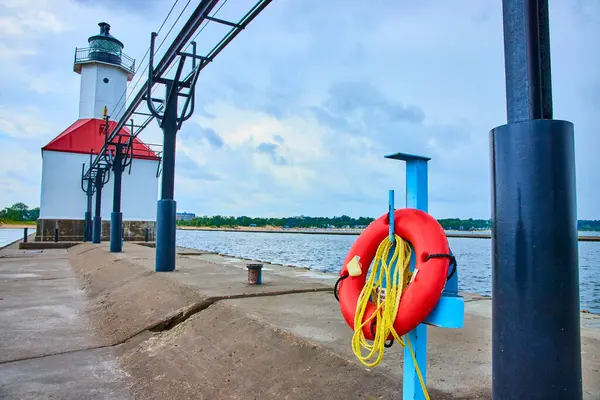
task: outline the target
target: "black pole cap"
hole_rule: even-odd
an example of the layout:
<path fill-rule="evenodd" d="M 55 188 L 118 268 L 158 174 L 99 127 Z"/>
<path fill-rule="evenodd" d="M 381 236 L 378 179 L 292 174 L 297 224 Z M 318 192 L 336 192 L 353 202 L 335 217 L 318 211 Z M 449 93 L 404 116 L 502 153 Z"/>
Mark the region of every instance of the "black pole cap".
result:
<path fill-rule="evenodd" d="M 108 37 L 110 30 L 111 25 L 105 22 L 101 22 L 97 24 L 100 26 L 100 34 L 107 35 Z"/>

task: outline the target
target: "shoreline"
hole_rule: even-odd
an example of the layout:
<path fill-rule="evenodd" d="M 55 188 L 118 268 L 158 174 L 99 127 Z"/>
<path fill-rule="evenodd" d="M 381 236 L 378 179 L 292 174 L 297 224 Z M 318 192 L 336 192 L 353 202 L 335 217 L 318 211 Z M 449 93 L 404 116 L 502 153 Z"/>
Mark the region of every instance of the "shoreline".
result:
<path fill-rule="evenodd" d="M 34 223 L 30 224 L 22 223 L 14 223 L 16 224 L 8 223 L 0 223 L 0 229 L 16 229 L 31 228 L 35 228 L 38 226 Z"/>
<path fill-rule="evenodd" d="M 231 232 L 246 233 L 278 233 L 301 234 L 358 236 L 363 231 L 360 229 L 335 229 L 315 228 L 311 229 L 295 228 L 284 229 L 273 227 L 248 227 L 226 228 L 219 228 L 195 226 L 177 226 L 177 230 L 206 231 Z M 463 238 L 486 239 L 491 239 L 491 233 L 480 233 L 476 231 L 455 232 L 455 231 L 450 232 L 446 231 L 447 238 Z M 600 242 L 600 236 L 584 235 L 579 235 L 577 240 L 584 242 Z"/>

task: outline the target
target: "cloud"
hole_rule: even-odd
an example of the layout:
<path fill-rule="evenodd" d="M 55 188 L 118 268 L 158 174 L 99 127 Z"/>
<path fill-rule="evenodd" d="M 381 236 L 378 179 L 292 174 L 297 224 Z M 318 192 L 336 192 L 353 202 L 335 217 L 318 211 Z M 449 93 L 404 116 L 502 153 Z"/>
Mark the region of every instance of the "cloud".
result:
<path fill-rule="evenodd" d="M 17 61 L 24 57 L 28 57 L 36 55 L 37 51 L 32 49 L 22 48 L 9 48 L 5 43 L 0 43 L 0 61 Z"/>
<path fill-rule="evenodd" d="M 11 205 L 18 202 L 24 202 L 32 207 L 39 205 L 39 188 L 41 172 L 41 158 L 38 146 L 24 145 L 21 141 L 10 138 L 4 138 L 0 137 L 0 147 L 2 151 L 0 158 L 0 201 L 3 207 Z"/>
<path fill-rule="evenodd" d="M 214 130 L 210 128 L 205 128 L 198 124 L 192 124 L 182 128 L 179 137 L 183 140 L 189 142 L 193 142 L 199 144 L 207 144 L 214 149 L 221 149 L 225 144 L 223 138 Z"/>
<path fill-rule="evenodd" d="M 60 20 L 58 16 L 53 11 L 51 7 L 46 8 L 49 4 L 43 0 L 32 5 L 27 1 L 20 2 L 18 1 L 4 1 L 4 7 L 8 10 L 10 14 L 6 14 L 0 17 L 0 34 L 12 38 L 16 37 L 31 36 L 42 34 L 53 34 L 62 32 L 65 28 L 64 24 Z"/>
<path fill-rule="evenodd" d="M 185 152 L 177 152 L 176 159 L 176 166 L 178 174 L 187 178 L 197 181 L 216 181 L 220 180 L 219 176 L 209 171 L 204 167 L 200 166 L 196 163 Z"/>
<path fill-rule="evenodd" d="M 206 214 L 261 215 L 379 215 L 386 211 L 387 189 L 395 189 L 398 206 L 403 205 L 405 169 L 401 163 L 382 156 L 399 151 L 429 155 L 429 211 L 437 217 L 490 217 L 489 130 L 506 122 L 501 2 L 462 0 L 459 5 L 439 0 L 428 2 L 394 2 L 374 0 L 367 9 L 361 3 L 333 0 L 326 2 L 273 2 L 203 70 L 198 83 L 196 112 L 177 135 L 176 196 L 179 208 Z M 14 146 L 4 152 L 26 148 L 28 160 L 39 163 L 39 148 L 77 118 L 80 77 L 71 71 L 74 47 L 84 47 L 100 21 L 111 23 L 111 33 L 125 43 L 125 50 L 143 71 L 142 58 L 148 47 L 149 31 L 157 30 L 172 4 L 168 2 L 133 2 L 77 0 L 3 0 L 0 10 L 0 138 Z M 600 218 L 596 199 L 600 196 L 597 173 L 600 168 L 594 116 L 600 108 L 600 59 L 592 39 L 600 34 L 600 6 L 593 2 L 568 0 L 550 4 L 554 105 L 555 117 L 574 121 L 576 133 L 578 212 L 579 218 Z M 0 174 L 4 182 L 0 192 L 0 203 L 39 198 L 39 184 L 19 179 L 19 172 L 6 163 L 0 163 Z M 254 2 L 227 2 L 218 17 L 235 22 Z M 219 24 L 211 23 L 197 40 L 202 51 L 219 38 Z M 141 134 L 145 141 L 162 142 L 162 133 L 155 122 Z M 177 5 L 171 23 L 183 6 Z"/>
<path fill-rule="evenodd" d="M 281 165 L 285 165 L 288 163 L 286 159 L 282 157 L 277 154 L 278 145 L 273 143 L 268 142 L 264 142 L 259 144 L 256 148 L 256 152 L 269 155 L 272 161 L 276 164 Z"/>
<path fill-rule="evenodd" d="M 22 139 L 39 138 L 43 138 L 47 137 L 53 133 L 55 128 L 53 124 L 46 122 L 40 110 L 36 107 L 32 106 L 26 107 L 21 110 L 10 109 L 0 105 L 0 134 Z"/>
<path fill-rule="evenodd" d="M 209 128 L 202 131 L 203 135 L 203 136 L 213 148 L 221 148 L 224 146 L 224 142 L 222 138 L 213 130 Z"/>
<path fill-rule="evenodd" d="M 276 144 L 270 143 L 260 143 L 257 147 L 256 149 L 259 153 L 274 154 L 278 146 Z"/>
<path fill-rule="evenodd" d="M 129 0 L 125 1 L 119 0 L 103 0 L 101 4 L 104 7 L 114 10 L 121 10 L 130 13 L 145 13 L 156 12 L 159 7 L 157 6 L 162 2 L 159 0 Z M 75 0 L 75 2 L 87 7 L 98 7 L 98 1 L 94 0 Z M 178 7 L 177 10 L 181 9 L 183 7 Z"/>

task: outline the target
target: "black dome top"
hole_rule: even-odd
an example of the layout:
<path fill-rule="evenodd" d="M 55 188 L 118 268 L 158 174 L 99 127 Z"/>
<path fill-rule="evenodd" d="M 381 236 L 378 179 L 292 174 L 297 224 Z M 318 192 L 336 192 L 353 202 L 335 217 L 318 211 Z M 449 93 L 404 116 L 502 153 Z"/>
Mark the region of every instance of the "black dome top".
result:
<path fill-rule="evenodd" d="M 98 25 L 100 26 L 100 33 L 97 35 L 92 36 L 88 39 L 88 43 L 91 43 L 92 41 L 99 40 L 103 40 L 112 42 L 118 45 L 122 48 L 124 47 L 123 43 L 117 39 L 109 33 L 110 29 L 110 25 L 108 23 L 104 22 L 100 22 Z"/>

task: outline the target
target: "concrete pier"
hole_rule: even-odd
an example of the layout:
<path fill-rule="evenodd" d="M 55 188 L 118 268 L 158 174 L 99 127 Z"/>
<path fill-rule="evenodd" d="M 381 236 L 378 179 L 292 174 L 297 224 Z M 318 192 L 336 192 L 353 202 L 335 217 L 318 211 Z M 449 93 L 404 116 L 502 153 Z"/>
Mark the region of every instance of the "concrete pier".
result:
<path fill-rule="evenodd" d="M 332 293 L 335 275 L 270 264 L 263 261 L 263 285 L 248 285 L 246 265 L 250 261 L 194 250 L 178 249 L 176 272 L 154 273 L 154 249 L 125 242 L 122 253 L 110 253 L 108 245 L 85 243 L 66 250 L 20 250 L 14 245 L 0 252 L 0 397 L 11 399 L 49 397 L 63 398 L 158 399 L 285 399 L 400 399 L 403 349 L 396 345 L 387 350 L 382 364 L 370 370 L 359 363 L 351 350 L 351 331 L 344 321 Z M 458 330 L 429 328 L 428 388 L 433 399 L 491 399 L 491 299 L 465 293 L 465 327 Z M 600 399 L 600 316 L 581 313 L 584 399 Z"/>

